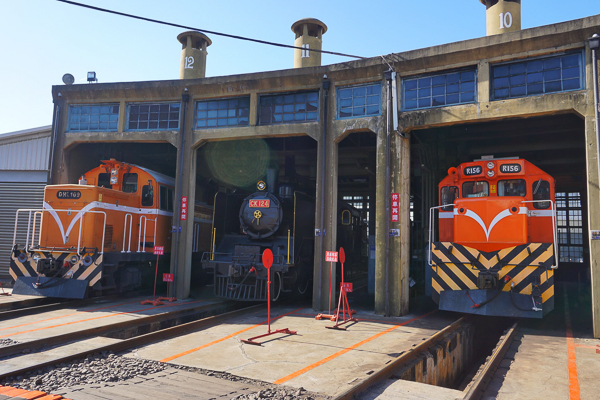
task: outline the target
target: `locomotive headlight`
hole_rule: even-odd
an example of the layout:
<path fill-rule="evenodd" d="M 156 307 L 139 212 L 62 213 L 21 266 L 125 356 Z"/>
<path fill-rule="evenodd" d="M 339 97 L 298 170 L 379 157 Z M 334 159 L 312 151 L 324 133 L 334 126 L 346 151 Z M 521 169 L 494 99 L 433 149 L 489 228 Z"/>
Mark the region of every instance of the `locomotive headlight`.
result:
<path fill-rule="evenodd" d="M 494 163 L 490 161 L 490 162 L 487 163 L 487 167 L 488 169 L 492 169 L 496 166 L 495 165 Z"/>
<path fill-rule="evenodd" d="M 114 167 L 111 171 L 111 175 L 114 176 L 116 176 L 118 173 L 117 169 L 115 168 Z"/>
<path fill-rule="evenodd" d="M 36 254 L 32 256 L 33 261 L 37 263 L 41 257 L 37 254 Z"/>
<path fill-rule="evenodd" d="M 487 176 L 490 178 L 494 177 L 495 173 L 493 170 L 488 170 L 487 172 Z"/>

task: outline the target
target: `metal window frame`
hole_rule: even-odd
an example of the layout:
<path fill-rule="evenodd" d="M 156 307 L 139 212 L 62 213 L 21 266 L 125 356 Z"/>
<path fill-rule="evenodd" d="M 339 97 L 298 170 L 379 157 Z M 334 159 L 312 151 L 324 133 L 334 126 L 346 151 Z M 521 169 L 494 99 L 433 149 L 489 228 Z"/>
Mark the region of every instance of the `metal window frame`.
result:
<path fill-rule="evenodd" d="M 383 107 L 382 108 L 383 92 L 383 86 L 380 80 L 375 82 L 367 83 L 356 85 L 338 86 L 335 93 L 336 99 L 336 120 L 341 120 L 361 118 L 374 117 L 382 115 Z M 365 105 L 365 115 L 350 116 L 346 117 L 341 117 L 340 114 L 341 109 L 340 104 L 341 99 L 339 95 L 340 90 L 348 89 L 352 89 L 362 87 L 378 86 L 380 87 L 379 100 L 378 104 L 379 108 L 378 113 L 374 114 L 366 114 L 366 109 L 367 105 Z M 355 98 L 352 96 L 352 100 Z"/>
<path fill-rule="evenodd" d="M 197 99 L 194 103 L 194 116 L 193 129 L 196 130 L 214 129 L 235 128 L 241 128 L 250 126 L 250 120 L 251 100 L 249 95 L 247 96 L 225 97 L 205 99 Z M 240 116 L 235 116 L 238 120 L 238 124 L 234 125 L 216 126 L 211 126 L 199 127 L 197 124 L 199 120 L 197 116 L 198 110 L 198 104 L 203 103 L 207 103 L 212 102 L 236 100 L 247 99 L 248 101 L 248 125 L 239 125 L 239 120 Z M 201 120 L 207 120 L 210 118 L 201 118 Z M 239 107 L 235 109 L 238 111 L 242 109 Z M 227 110 L 231 110 L 229 107 Z M 219 118 L 217 115 L 217 121 Z M 227 117 L 228 120 L 231 117 Z"/>
<path fill-rule="evenodd" d="M 430 74 L 425 74 L 402 77 L 401 82 L 401 112 L 409 112 L 419 110 L 454 106 L 477 103 L 478 99 L 478 70 L 477 65 L 472 66 Z M 406 101 L 405 94 L 406 90 L 405 85 L 406 81 L 410 80 L 426 78 L 433 78 L 446 75 L 465 72 L 469 72 L 470 71 L 474 71 L 474 88 L 473 93 L 474 97 L 472 101 L 453 103 L 454 104 L 434 105 L 423 107 L 418 107 L 409 109 L 405 107 Z M 445 84 L 445 91 L 444 96 L 447 97 L 447 84 Z M 429 96 L 431 99 L 431 104 L 433 101 L 433 93 Z M 458 92 L 460 98 L 460 93 L 468 93 L 467 92 Z M 419 99 L 417 95 L 417 104 Z"/>
<path fill-rule="evenodd" d="M 308 90 L 288 92 L 278 93 L 267 93 L 258 95 L 257 104 L 257 126 L 278 125 L 282 125 L 300 123 L 314 123 L 319 121 L 320 115 L 320 89 L 315 89 L 313 90 Z M 314 112 L 316 113 L 316 120 L 309 120 L 299 121 L 295 120 L 291 121 L 273 122 L 265 123 L 261 120 L 262 100 L 269 97 L 274 98 L 280 96 L 303 94 L 307 94 L 311 93 L 317 93 L 317 108 Z M 293 102 L 294 105 L 302 103 Z M 282 107 L 287 104 L 282 103 Z M 308 104 L 308 101 L 304 103 L 304 104 Z M 304 113 L 308 113 L 306 110 Z"/>
<path fill-rule="evenodd" d="M 121 109 L 120 108 L 120 103 L 114 103 L 97 103 L 73 104 L 68 104 L 67 120 L 67 124 L 65 132 L 117 132 L 119 129 L 119 121 Z M 83 129 L 71 130 L 71 123 L 72 109 L 76 107 L 78 108 L 89 107 L 94 107 L 96 106 L 100 107 L 107 106 L 111 107 L 115 106 L 119 107 L 119 111 L 117 113 L 117 127 L 113 129 L 108 128 L 107 130 L 101 129 Z M 109 116 L 115 114 L 108 114 Z M 90 113 L 86 115 L 91 115 Z"/>
<path fill-rule="evenodd" d="M 564 193 L 564 199 L 565 207 L 557 207 L 557 217 L 558 215 L 558 211 L 565 211 L 565 225 L 559 227 L 557 219 L 557 230 L 561 228 L 565 229 L 566 242 L 562 243 L 558 242 L 558 262 L 569 263 L 574 263 L 581 264 L 585 263 L 584 254 L 584 245 L 585 243 L 583 235 L 584 232 L 583 227 L 583 203 L 582 205 L 583 198 L 581 192 L 564 191 L 556 193 L 556 198 L 560 194 Z M 581 261 L 571 261 L 573 260 L 562 261 L 561 248 L 567 248 L 567 258 L 571 257 L 571 247 L 575 247 L 581 250 Z M 576 210 L 581 211 L 581 226 L 571 226 L 571 220 L 569 217 L 569 211 Z M 571 240 L 571 228 L 580 228 L 582 232 L 582 244 L 573 244 Z M 577 193 L 580 206 L 578 207 L 571 207 L 569 203 L 570 201 L 569 193 Z M 558 235 L 560 238 L 560 233 Z"/>
<path fill-rule="evenodd" d="M 498 101 L 521 98 L 536 96 L 541 96 L 549 94 L 570 92 L 586 89 L 586 76 L 585 67 L 586 63 L 585 56 L 585 52 L 583 48 L 572 51 L 565 51 L 557 53 L 530 58 L 516 60 L 505 62 L 501 62 L 489 65 L 489 85 L 490 101 Z M 581 87 L 574 89 L 562 89 L 558 91 L 546 92 L 546 81 L 542 79 L 543 91 L 544 92 L 535 94 L 527 94 L 520 96 L 510 96 L 510 79 L 508 88 L 509 92 L 509 97 L 495 98 L 493 83 L 494 83 L 494 75 L 493 77 L 494 68 L 519 64 L 525 64 L 532 61 L 538 61 L 554 59 L 577 54 L 581 56 L 581 62 L 579 67 Z M 564 85 L 562 75 L 563 68 L 561 59 L 561 66 L 558 71 L 561 71 L 561 76 L 560 80 L 561 84 L 561 89 Z M 526 91 L 528 86 L 527 81 L 527 70 L 524 75 L 525 77 L 525 85 Z"/>
<path fill-rule="evenodd" d="M 182 108 L 181 101 L 173 101 L 169 102 L 134 102 L 126 104 L 126 117 L 124 131 L 132 132 L 147 131 L 178 131 L 181 121 L 181 112 Z M 131 129 L 129 128 L 130 118 L 130 112 L 131 106 L 137 106 L 146 105 L 150 106 L 155 105 L 167 105 L 171 106 L 173 104 L 179 104 L 180 107 L 177 120 L 178 124 L 178 128 L 159 128 L 161 127 L 153 128 L 141 128 Z M 159 123 L 161 122 L 160 117 L 157 122 Z M 138 118 L 138 127 L 140 122 Z M 169 119 L 166 122 L 173 121 Z M 169 110 L 169 115 L 171 112 Z"/>

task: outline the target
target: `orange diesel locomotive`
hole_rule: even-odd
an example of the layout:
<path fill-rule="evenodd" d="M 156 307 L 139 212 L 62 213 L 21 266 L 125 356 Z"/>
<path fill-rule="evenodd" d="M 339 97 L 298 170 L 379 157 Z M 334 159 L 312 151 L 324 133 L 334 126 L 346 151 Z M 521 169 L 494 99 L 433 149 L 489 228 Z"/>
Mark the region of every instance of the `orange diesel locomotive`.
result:
<path fill-rule="evenodd" d="M 448 175 L 439 185 L 440 206 L 430 209 L 430 241 L 429 264 L 432 269 L 432 296 L 440 309 L 468 313 L 497 316 L 540 318 L 554 308 L 554 270 L 556 266 L 556 228 L 554 202 L 555 194 L 555 182 L 553 178 L 526 160 L 513 158 L 505 159 L 488 158 L 462 164 L 457 168 L 449 168 Z M 434 241 L 435 233 L 432 228 L 435 209 L 439 212 L 439 241 Z"/>
<path fill-rule="evenodd" d="M 165 255 L 170 252 L 175 182 L 173 178 L 145 168 L 111 159 L 83 175 L 78 184 L 50 185 L 45 188 L 43 210 L 19 210 L 16 215 L 14 240 L 9 273 L 15 281 L 14 293 L 43 295 L 53 297 L 84 298 L 89 288 L 100 292 L 113 291 L 123 292 L 140 286 L 144 275 L 154 275 L 154 268 L 149 268 L 150 262 L 157 260 L 152 251 L 155 246 L 164 246 Z M 210 231 L 210 223 L 201 223 L 194 229 L 199 232 L 194 239 L 199 240 L 202 229 Z"/>

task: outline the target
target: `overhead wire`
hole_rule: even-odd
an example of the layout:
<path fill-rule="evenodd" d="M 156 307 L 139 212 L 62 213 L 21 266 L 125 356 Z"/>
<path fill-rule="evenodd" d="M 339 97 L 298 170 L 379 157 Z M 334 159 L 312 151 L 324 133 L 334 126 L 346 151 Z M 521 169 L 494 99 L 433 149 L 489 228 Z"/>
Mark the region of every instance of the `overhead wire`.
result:
<path fill-rule="evenodd" d="M 122 16 L 149 22 L 186 29 L 208 34 L 226 37 L 234 39 L 243 40 L 272 46 L 295 49 L 339 56 L 361 59 L 365 59 L 365 57 L 317 49 L 300 47 L 273 42 L 236 35 L 202 29 L 149 18 L 93 6 L 69 0 L 57 0 L 57 1 L 68 4 L 98 11 Z"/>

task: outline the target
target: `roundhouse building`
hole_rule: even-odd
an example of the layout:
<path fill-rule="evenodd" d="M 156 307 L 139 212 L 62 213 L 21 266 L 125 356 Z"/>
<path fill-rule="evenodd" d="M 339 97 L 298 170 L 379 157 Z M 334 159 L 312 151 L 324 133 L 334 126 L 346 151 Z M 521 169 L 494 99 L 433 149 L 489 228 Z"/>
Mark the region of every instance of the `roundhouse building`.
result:
<path fill-rule="evenodd" d="M 356 267 L 370 278 L 376 313 L 401 316 L 408 312 L 410 292 L 424 286 L 429 208 L 437 204 L 437 185 L 450 167 L 484 156 L 524 158 L 555 177 L 558 196 L 559 264 L 555 279 L 592 282 L 595 337 L 600 337 L 600 269 L 600 241 L 591 239 L 590 230 L 600 230 L 598 148 L 594 108 L 594 81 L 590 37 L 600 31 L 600 15 L 520 31 L 520 1 L 480 1 L 487 6 L 488 33 L 485 37 L 361 60 L 323 66 L 310 50 L 321 47 L 327 28 L 323 22 L 308 18 L 292 24 L 297 49 L 293 69 L 217 77 L 203 77 L 210 38 L 194 33 L 182 33 L 178 38 L 183 45 L 180 80 L 53 86 L 56 121 L 53 128 L 56 136 L 52 176 L 54 183 L 76 182 L 79 176 L 103 159 L 115 158 L 157 170 L 177 178 L 175 216 L 180 195 L 211 206 L 216 192 L 252 187 L 267 167 L 279 169 L 279 181 L 308 190 L 316 198 L 313 307 L 318 310 L 328 309 L 330 273 L 324 252 L 336 249 L 337 200 L 345 200 L 361 210 L 366 232 Z M 178 297 L 188 297 L 192 265 L 193 225 L 175 218 L 174 225 L 182 230 L 173 235 L 172 271 L 175 275 L 174 288 Z M 399 194 L 398 204 L 391 206 L 391 194 Z M 398 218 L 390 214 L 391 207 L 398 211 Z"/>

